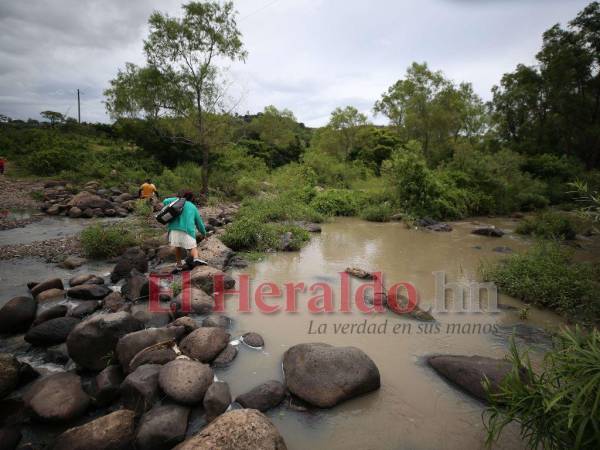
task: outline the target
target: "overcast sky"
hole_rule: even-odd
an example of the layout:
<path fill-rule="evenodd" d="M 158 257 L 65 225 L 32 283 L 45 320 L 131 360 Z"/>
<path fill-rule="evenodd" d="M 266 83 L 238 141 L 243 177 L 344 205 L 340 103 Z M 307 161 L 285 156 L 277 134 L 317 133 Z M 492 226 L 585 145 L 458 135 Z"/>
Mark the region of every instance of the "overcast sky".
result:
<path fill-rule="evenodd" d="M 553 24 L 569 22 L 589 1 L 574 0 L 237 0 L 239 25 L 248 54 L 247 62 L 230 66 L 231 96 L 236 99 L 238 112 L 257 112 L 269 104 L 292 110 L 298 119 L 311 127 L 325 124 L 331 111 L 338 106 L 353 105 L 370 116 L 373 104 L 390 85 L 403 76 L 412 61 L 427 61 L 431 68 L 442 71 L 454 81 L 470 81 L 485 100 L 489 99 L 491 86 L 498 83 L 503 73 L 513 70 L 517 63 L 532 64 L 541 43 L 541 34 Z M 181 0 L 0 0 L 0 112 L 14 118 L 39 118 L 39 111 L 53 110 L 77 117 L 75 88 L 82 91 L 82 121 L 109 121 L 104 109 L 102 92 L 125 62 L 143 63 L 142 42 L 147 34 L 147 18 L 154 9 L 179 15 Z"/>

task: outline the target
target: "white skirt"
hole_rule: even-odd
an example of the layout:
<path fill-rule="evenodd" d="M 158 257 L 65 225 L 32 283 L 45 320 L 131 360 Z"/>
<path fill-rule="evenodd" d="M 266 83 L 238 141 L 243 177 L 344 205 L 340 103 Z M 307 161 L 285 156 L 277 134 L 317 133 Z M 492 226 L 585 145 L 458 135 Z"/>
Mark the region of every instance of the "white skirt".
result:
<path fill-rule="evenodd" d="M 169 245 L 176 247 L 182 248 L 188 250 L 195 248 L 197 245 L 196 239 L 191 237 L 190 235 L 182 231 L 177 230 L 173 230 L 169 232 Z"/>

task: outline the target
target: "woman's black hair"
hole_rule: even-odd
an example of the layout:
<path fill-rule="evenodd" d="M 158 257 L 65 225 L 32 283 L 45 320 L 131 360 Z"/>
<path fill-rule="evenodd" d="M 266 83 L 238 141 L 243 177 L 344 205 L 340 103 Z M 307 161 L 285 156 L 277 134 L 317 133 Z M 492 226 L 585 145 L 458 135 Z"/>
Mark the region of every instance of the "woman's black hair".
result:
<path fill-rule="evenodd" d="M 182 197 L 184 198 L 188 201 L 193 201 L 194 199 L 194 195 L 192 191 L 184 191 Z"/>

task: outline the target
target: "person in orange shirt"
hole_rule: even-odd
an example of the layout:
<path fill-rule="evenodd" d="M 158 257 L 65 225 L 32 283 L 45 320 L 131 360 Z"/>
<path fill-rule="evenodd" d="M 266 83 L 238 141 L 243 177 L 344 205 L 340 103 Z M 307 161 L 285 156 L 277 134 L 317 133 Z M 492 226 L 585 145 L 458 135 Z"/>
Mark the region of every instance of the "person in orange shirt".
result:
<path fill-rule="evenodd" d="M 140 190 L 139 188 L 138 194 L 139 198 L 144 199 L 151 199 L 154 195 L 159 196 L 156 186 L 152 183 L 150 179 L 146 179 L 145 183 L 141 185 Z"/>

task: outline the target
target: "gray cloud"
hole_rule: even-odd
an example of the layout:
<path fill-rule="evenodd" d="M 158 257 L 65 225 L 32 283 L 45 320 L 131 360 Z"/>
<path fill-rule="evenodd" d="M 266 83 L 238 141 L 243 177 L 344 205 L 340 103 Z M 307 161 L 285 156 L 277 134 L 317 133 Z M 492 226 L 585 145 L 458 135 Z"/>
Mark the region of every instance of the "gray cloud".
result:
<path fill-rule="evenodd" d="M 419 0 L 365 2 L 352 0 L 247 0 L 235 2 L 240 13 L 239 22 L 249 54 L 246 64 L 234 63 L 230 68 L 232 98 L 237 99 L 239 112 L 257 111 L 270 104 L 291 109 L 299 119 L 310 125 L 322 125 L 335 107 L 350 104 L 369 114 L 374 102 L 388 86 L 401 77 L 411 61 L 427 61 L 432 68 L 442 70 L 455 81 L 471 81 L 481 97 L 490 98 L 490 87 L 519 62 L 532 63 L 541 42 L 541 33 L 557 22 L 566 23 L 589 2 L 581 0 L 565 1 L 557 0 Z M 107 121 L 101 93 L 125 62 L 143 63 L 142 42 L 147 32 L 147 18 L 154 9 L 178 14 L 180 2 L 171 0 L 53 0 L 20 0 L 0 3 L 0 112 L 16 118 L 39 117 L 39 111 L 50 109 L 75 115 L 75 89 L 82 89 L 82 117 L 89 121 Z"/>

